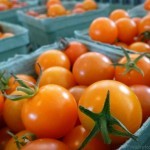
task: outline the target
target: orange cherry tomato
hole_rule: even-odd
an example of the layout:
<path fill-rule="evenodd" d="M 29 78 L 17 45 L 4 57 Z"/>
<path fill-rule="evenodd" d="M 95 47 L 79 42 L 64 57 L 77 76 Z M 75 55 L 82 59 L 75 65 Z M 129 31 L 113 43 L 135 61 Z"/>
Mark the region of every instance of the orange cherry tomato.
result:
<path fill-rule="evenodd" d="M 90 24 L 89 31 L 89 35 L 91 38 L 92 39 L 97 41 L 111 44 L 115 42 L 117 40 L 118 34 L 118 30 L 116 25 L 111 19 L 104 17 L 99 17 L 101 18 L 94 19 L 92 23 Z"/>
<path fill-rule="evenodd" d="M 140 22 L 138 28 L 138 33 L 140 34 L 146 31 L 150 31 L 150 15 L 146 15 L 148 16 L 143 17 Z"/>
<path fill-rule="evenodd" d="M 144 5 L 144 9 L 146 10 L 150 10 L 150 0 L 145 0 Z"/>
<path fill-rule="evenodd" d="M 29 86 L 33 86 L 34 83 L 35 85 L 36 81 L 32 76 L 24 74 L 17 74 L 16 76 L 20 79 L 27 82 L 24 82 Z M 19 84 L 17 81 L 15 81 L 14 77 L 11 76 L 9 80 L 8 85 L 9 89 L 6 90 L 7 94 L 9 94 L 16 90 L 16 87 L 20 85 Z"/>
<path fill-rule="evenodd" d="M 114 10 L 110 13 L 109 18 L 114 21 L 115 21 L 122 18 L 130 18 L 130 17 L 127 11 L 123 9 L 117 9 L 115 10 Z"/>
<path fill-rule="evenodd" d="M 146 44 L 148 43 L 142 42 L 136 42 L 132 43 L 129 47 L 129 49 L 130 49 L 137 52 L 149 52 L 150 54 L 150 45 Z"/>
<path fill-rule="evenodd" d="M 75 100 L 71 93 L 66 89 L 61 86 L 50 84 L 48 85 L 44 86 L 41 87 L 35 96 L 31 98 L 23 105 L 22 112 L 22 119 L 26 129 L 29 130 L 37 135 L 38 137 L 43 138 L 60 138 L 66 135 L 74 126 L 76 122 L 77 118 L 77 105 Z"/>
<path fill-rule="evenodd" d="M 98 113 L 102 111 L 108 90 L 109 90 L 110 94 L 110 111 L 112 115 L 113 116 L 123 123 L 130 132 L 134 133 L 140 128 L 142 120 L 142 110 L 141 105 L 136 95 L 135 94 L 129 87 L 122 83 L 117 81 L 111 80 L 102 80 L 104 81 L 100 81 L 96 82 L 88 87 L 81 97 L 79 101 L 79 106 L 82 106 L 87 109 L 95 113 Z M 81 123 L 85 128 L 89 130 L 93 129 L 94 125 L 94 121 L 93 120 L 78 109 L 79 118 L 81 122 Z M 112 144 L 120 144 L 126 140 L 128 139 L 112 135 L 111 134 Z M 121 129 L 116 127 L 117 131 Z"/>
<path fill-rule="evenodd" d="M 136 23 L 131 19 L 127 18 L 123 18 L 119 19 L 115 22 L 118 29 L 118 37 L 119 41 L 123 42 L 127 44 L 129 44 L 133 42 L 134 38 L 137 34 L 138 32 Z"/>
<path fill-rule="evenodd" d="M 142 107 L 143 121 L 144 123 L 148 118 L 149 116 L 150 118 L 150 108 L 149 110 L 150 106 L 150 87 L 149 87 L 145 85 L 133 85 L 130 87 L 137 96 L 140 102 Z"/>
<path fill-rule="evenodd" d="M 76 82 L 72 73 L 72 72 L 65 68 L 56 66 L 57 67 L 52 67 L 45 70 L 42 75 L 40 81 L 40 87 L 48 84 L 56 84 L 61 86 L 67 89 L 68 89 L 76 85 Z"/>
<path fill-rule="evenodd" d="M 15 133 L 25 129 L 25 128 L 22 121 L 21 116 L 21 114 L 22 108 L 24 104 L 27 100 L 27 99 L 17 101 L 13 101 L 8 99 L 6 99 L 4 104 L 3 117 L 7 125 L 12 132 L 16 132 Z M 10 94 L 12 95 L 22 95 L 25 93 L 18 91 L 14 91 L 14 92 Z"/>
<path fill-rule="evenodd" d="M 78 86 L 71 87 L 69 90 L 74 97 L 78 105 L 78 102 L 83 92 L 86 90 L 87 86 L 76 85 Z"/>
<path fill-rule="evenodd" d="M 150 73 L 150 61 L 147 57 L 143 57 L 135 64 L 143 71 L 143 75 L 135 70 L 133 69 L 127 73 L 125 75 L 124 73 L 126 68 L 123 66 L 116 66 L 115 73 L 115 78 L 116 80 L 121 82 L 129 86 L 136 84 L 140 84 L 150 86 L 150 77 L 149 79 Z M 131 54 L 129 55 L 131 59 L 131 60 L 135 60 L 139 55 L 140 54 Z M 124 57 L 118 62 L 121 64 L 125 64 L 127 61 L 126 57 Z"/>
<path fill-rule="evenodd" d="M 82 2 L 83 6 L 83 7 L 86 11 L 93 10 L 97 9 L 98 7 L 97 3 L 93 0 L 85 0 Z"/>
<path fill-rule="evenodd" d="M 71 41 L 70 43 L 69 41 L 68 47 L 64 49 L 64 53 L 67 55 L 70 60 L 71 64 L 73 65 L 77 58 L 81 55 L 87 52 L 88 52 L 88 48 L 83 44 L 81 42 L 75 41 Z"/>
<path fill-rule="evenodd" d="M 141 20 L 142 19 L 138 17 L 135 17 L 131 19 L 136 23 L 137 27 L 138 27 Z"/>
<path fill-rule="evenodd" d="M 49 5 L 47 12 L 48 17 L 54 17 L 63 16 L 67 14 L 67 12 L 64 6 L 63 6 L 59 4 L 55 4 L 50 6 Z"/>
<path fill-rule="evenodd" d="M 57 4 L 61 4 L 61 1 L 59 0 L 48 0 L 46 4 L 47 9 L 48 8 L 52 5 Z"/>
<path fill-rule="evenodd" d="M 79 147 L 83 141 L 87 136 L 89 133 L 90 132 L 81 125 L 79 125 L 77 126 L 70 131 L 63 139 L 63 142 L 67 145 L 69 146 L 70 150 L 78 150 L 79 148 Z M 109 147 L 109 145 L 105 144 L 104 143 L 101 139 L 99 139 L 96 137 L 94 137 L 85 147 L 83 150 L 107 150 L 111 149 Z"/>
<path fill-rule="evenodd" d="M 23 150 L 69 150 L 68 146 L 64 143 L 61 141 L 54 139 L 39 139 L 35 140 L 25 145 L 22 149 Z"/>
<path fill-rule="evenodd" d="M 0 115 L 1 117 L 4 105 L 4 97 L 0 91 Z"/>
<path fill-rule="evenodd" d="M 39 63 L 41 67 L 43 70 L 43 71 L 48 68 L 51 67 L 56 66 L 60 66 L 65 68 L 70 69 L 70 61 L 68 57 L 61 51 L 57 50 L 49 50 L 47 51 L 42 53 L 37 59 L 35 65 L 35 70 L 38 75 L 40 71 L 38 64 L 37 66 L 37 63 Z"/>
<path fill-rule="evenodd" d="M 112 61 L 107 57 L 104 55 L 97 52 L 87 52 L 89 53 L 82 54 L 76 61 L 73 66 L 73 70 L 72 71 L 76 81 L 79 85 L 83 85 L 87 86 L 97 81 L 102 80 L 109 79 L 113 79 L 114 75 L 114 66 L 112 65 Z"/>

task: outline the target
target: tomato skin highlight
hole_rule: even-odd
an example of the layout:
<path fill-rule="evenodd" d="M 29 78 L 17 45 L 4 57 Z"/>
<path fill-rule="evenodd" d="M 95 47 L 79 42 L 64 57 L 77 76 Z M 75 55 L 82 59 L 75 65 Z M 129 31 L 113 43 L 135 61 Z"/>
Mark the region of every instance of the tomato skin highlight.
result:
<path fill-rule="evenodd" d="M 142 122 L 142 110 L 141 105 L 136 95 L 135 94 L 129 87 L 122 83 L 117 81 L 109 80 L 102 80 L 104 81 L 100 81 L 96 82 L 88 87 L 81 97 L 79 101 L 79 106 L 82 106 L 87 109 L 96 113 L 97 113 L 101 112 L 103 107 L 107 92 L 110 91 L 110 111 L 112 115 L 123 123 L 129 131 L 133 133 L 137 131 L 140 127 Z M 78 109 L 78 113 L 81 124 L 87 129 L 91 130 L 94 126 L 94 121 L 88 117 L 84 114 Z M 127 139 L 125 138 L 113 136 L 111 134 L 112 144 L 120 144 L 122 143 Z M 120 130 L 121 129 L 116 127 L 116 129 Z"/>
<path fill-rule="evenodd" d="M 38 150 L 69 150 L 68 146 L 66 145 L 61 141 L 54 139 L 38 139 L 34 141 L 33 141 L 22 148 L 22 150 L 35 150 L 33 149 Z"/>
<path fill-rule="evenodd" d="M 43 86 L 41 87 L 36 95 L 27 101 L 24 105 L 22 109 L 22 119 L 24 124 L 26 128 L 27 129 L 36 134 L 38 137 L 43 138 L 61 138 L 73 128 L 76 122 L 77 118 L 77 106 L 76 102 L 74 98 L 70 92 L 64 88 L 60 86 L 52 84 L 48 84 L 50 85 Z"/>

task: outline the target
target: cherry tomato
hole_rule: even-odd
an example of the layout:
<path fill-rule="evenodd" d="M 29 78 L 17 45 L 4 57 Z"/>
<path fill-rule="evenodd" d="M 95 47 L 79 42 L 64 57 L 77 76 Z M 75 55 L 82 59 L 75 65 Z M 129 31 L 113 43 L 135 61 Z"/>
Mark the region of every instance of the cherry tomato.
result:
<path fill-rule="evenodd" d="M 22 121 L 21 116 L 21 114 L 22 108 L 24 104 L 27 100 L 27 99 L 22 100 L 18 101 L 13 101 L 9 99 L 6 99 L 4 104 L 3 117 L 7 125 L 11 131 L 16 133 L 17 132 L 21 131 L 21 130 L 25 129 L 25 128 Z M 19 91 L 15 91 L 10 95 L 23 95 L 24 93 Z"/>
<path fill-rule="evenodd" d="M 113 79 L 114 75 L 114 66 L 112 65 L 112 61 L 107 57 L 104 55 L 97 52 L 87 52 L 89 53 L 82 54 L 76 61 L 73 66 L 73 71 L 72 71 L 76 81 L 77 81 L 78 84 L 87 86 L 97 81 L 107 79 Z"/>
<path fill-rule="evenodd" d="M 138 27 L 141 20 L 142 19 L 138 17 L 135 17 L 131 19 L 136 23 L 137 27 Z"/>
<path fill-rule="evenodd" d="M 132 85 L 131 88 L 137 96 L 140 102 L 142 107 L 142 110 L 143 114 L 142 112 L 143 116 L 143 122 L 146 121 L 147 118 L 150 117 L 150 108 L 149 110 L 150 106 L 150 87 L 143 85 Z"/>
<path fill-rule="evenodd" d="M 130 49 L 137 52 L 149 52 L 150 54 L 150 45 L 146 44 L 148 43 L 142 42 L 136 42 L 132 43 L 129 47 L 129 49 Z"/>
<path fill-rule="evenodd" d="M 68 89 L 69 88 L 70 88 L 76 85 L 76 82 L 72 73 L 72 72 L 65 68 L 56 66 L 57 67 L 52 67 L 45 70 L 42 75 L 40 81 L 40 86 L 43 86 L 49 84 L 56 84 Z"/>
<path fill-rule="evenodd" d="M 70 131 L 63 139 L 63 142 L 67 145 L 69 146 L 70 150 L 78 150 L 79 148 L 79 147 L 83 141 L 87 136 L 89 133 L 89 131 L 85 129 L 82 125 L 79 125 L 77 126 Z M 104 144 L 104 142 L 96 137 L 94 137 L 86 146 L 83 150 L 101 150 L 99 149 L 105 150 L 109 150 L 109 145 Z"/>
<path fill-rule="evenodd" d="M 137 131 L 140 128 L 142 120 L 142 110 L 141 105 L 136 95 L 135 94 L 129 87 L 122 83 L 117 81 L 111 80 L 102 80 L 104 81 L 100 81 L 96 82 L 88 87 L 81 97 L 79 101 L 79 106 L 82 106 L 87 109 L 95 113 L 98 113 L 102 111 L 108 90 L 110 91 L 110 111 L 112 115 L 113 116 L 123 123 L 129 131 L 133 133 Z M 94 121 L 86 115 L 80 111 L 80 109 L 79 108 L 78 112 L 81 123 L 85 128 L 90 130 L 93 129 L 94 123 Z M 112 143 L 115 144 L 119 144 L 125 141 L 127 139 L 122 137 L 112 136 L 111 134 Z M 117 131 L 121 129 L 116 127 Z"/>
<path fill-rule="evenodd" d="M 150 10 L 150 0 L 145 0 L 144 5 L 144 9 L 146 10 Z"/>
<path fill-rule="evenodd" d="M 35 84 L 36 81 L 32 76 L 24 74 L 17 74 L 16 76 L 20 79 L 27 82 L 24 82 L 29 86 L 33 86 L 31 85 Z M 6 90 L 7 94 L 9 94 L 16 90 L 16 87 L 20 85 L 19 84 L 17 81 L 16 82 L 13 76 L 11 76 L 9 80 L 8 85 L 9 88 L 10 89 Z"/>
<path fill-rule="evenodd" d="M 5 149 L 6 144 L 11 137 L 11 136 L 6 132 L 10 130 L 6 127 L 1 129 L 0 130 L 0 149 L 3 150 Z"/>
<path fill-rule="evenodd" d="M 91 38 L 92 39 L 97 41 L 111 44 L 115 42 L 117 38 L 118 34 L 118 30 L 116 25 L 111 19 L 104 17 L 99 17 L 101 18 L 94 19 L 92 23 L 90 24 L 89 31 L 89 35 Z"/>
<path fill-rule="evenodd" d="M 60 4 L 54 4 L 50 6 L 49 5 L 47 12 L 48 17 L 54 17 L 63 16 L 67 14 L 67 12 L 65 8 L 65 7 Z"/>
<path fill-rule="evenodd" d="M 82 86 L 78 85 L 78 86 L 71 87 L 69 90 L 74 97 L 78 105 L 78 102 L 83 92 L 86 90 L 87 86 Z"/>
<path fill-rule="evenodd" d="M 62 142 L 58 140 L 54 139 L 38 139 L 36 140 L 31 142 L 23 147 L 22 150 L 69 150 L 68 146 Z"/>
<path fill-rule="evenodd" d="M 39 137 L 46 138 L 58 138 L 62 137 L 68 133 L 74 126 L 76 122 L 77 118 L 77 106 L 76 102 L 74 98 L 70 92 L 64 88 L 60 86 L 52 84 L 48 84 L 50 85 L 43 86 L 41 87 L 35 96 L 30 99 L 23 105 L 22 112 L 22 119 L 24 124 L 26 128 L 27 129 L 34 133 Z"/>
<path fill-rule="evenodd" d="M 61 1 L 59 0 L 48 0 L 46 4 L 47 9 L 48 8 L 52 5 L 57 4 L 61 4 Z"/>
<path fill-rule="evenodd" d="M 82 2 L 83 6 L 83 7 L 86 11 L 93 10 L 97 9 L 98 7 L 97 3 L 93 0 L 85 0 Z"/>
<path fill-rule="evenodd" d="M 129 44 L 133 42 L 135 36 L 137 35 L 138 31 L 136 23 L 131 19 L 127 18 L 123 18 L 119 19 L 115 22 L 118 29 L 118 39 L 122 42 Z"/>
<path fill-rule="evenodd" d="M 25 130 L 23 130 L 14 135 L 18 137 L 19 142 L 25 142 L 22 138 L 22 136 L 27 135 L 27 136 L 30 142 L 31 141 L 33 140 L 31 136 L 29 135 L 34 133 L 30 133 L 32 132 Z M 16 144 L 15 140 L 12 136 L 6 144 L 5 150 L 18 150 L 18 148 Z M 20 146 L 22 147 L 21 144 Z"/>
<path fill-rule="evenodd" d="M 115 73 L 115 78 L 116 80 L 121 82 L 129 86 L 136 84 L 141 84 L 145 85 L 150 86 L 150 77 L 149 79 L 150 73 L 150 61 L 147 57 L 143 57 L 135 64 L 142 70 L 143 74 L 143 75 L 135 70 L 133 69 L 127 73 L 125 75 L 124 73 L 126 69 L 126 67 L 122 66 L 116 66 Z M 139 55 L 140 54 L 130 54 L 130 56 L 131 60 L 135 60 Z M 124 57 L 118 62 L 121 64 L 123 64 L 127 62 L 127 61 L 126 57 Z"/>
<path fill-rule="evenodd" d="M 1 92 L 0 93 L 0 115 L 1 117 L 4 105 L 4 98 Z"/>
<path fill-rule="evenodd" d="M 88 52 L 88 50 L 86 46 L 80 42 L 76 41 L 71 41 L 73 42 L 69 42 L 68 46 L 65 50 L 64 48 L 64 53 L 67 55 L 70 60 L 71 64 L 73 65 L 77 58 L 81 55 L 87 52 Z"/>
<path fill-rule="evenodd" d="M 43 70 L 44 70 L 53 66 L 60 66 L 65 68 L 70 69 L 70 61 L 68 57 L 61 51 L 57 50 L 49 50 L 47 51 L 42 53 L 37 59 L 35 65 L 35 70 L 38 75 L 40 71 L 38 64 L 37 66 L 37 64 L 38 62 Z"/>
<path fill-rule="evenodd" d="M 123 9 L 116 9 L 114 10 L 110 13 L 109 18 L 114 21 L 115 21 L 121 18 L 130 18 L 130 17 L 127 11 Z"/>

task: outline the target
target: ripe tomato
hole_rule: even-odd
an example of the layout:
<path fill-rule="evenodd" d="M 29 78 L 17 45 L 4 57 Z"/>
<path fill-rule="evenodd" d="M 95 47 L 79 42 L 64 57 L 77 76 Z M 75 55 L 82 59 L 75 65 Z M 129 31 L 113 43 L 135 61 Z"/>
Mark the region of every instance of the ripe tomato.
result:
<path fill-rule="evenodd" d="M 0 93 L 0 115 L 1 117 L 4 105 L 4 98 L 1 92 Z"/>
<path fill-rule="evenodd" d="M 36 81 L 32 76 L 24 74 L 17 74 L 16 76 L 20 79 L 24 81 L 28 81 L 26 82 L 25 83 L 29 86 L 31 86 L 36 83 Z M 9 80 L 8 85 L 9 88 L 10 89 L 6 90 L 7 94 L 9 94 L 16 90 L 16 87 L 20 85 L 19 84 L 17 81 L 16 82 L 13 76 L 11 76 Z"/>
<path fill-rule="evenodd" d="M 145 0 L 144 5 L 144 9 L 146 10 L 150 10 L 150 0 Z"/>
<path fill-rule="evenodd" d="M 59 0 L 48 0 L 46 4 L 47 9 L 48 8 L 52 5 L 57 4 L 61 4 L 61 1 Z"/>
<path fill-rule="evenodd" d="M 69 90 L 70 92 L 74 97 L 78 105 L 78 102 L 82 94 L 86 89 L 87 87 L 86 86 L 82 86 L 78 85 L 78 86 L 71 87 Z"/>
<path fill-rule="evenodd" d="M 48 84 L 50 85 L 43 86 L 41 87 L 35 96 L 30 99 L 23 105 L 22 112 L 22 119 L 24 124 L 26 128 L 27 129 L 34 133 L 39 137 L 46 138 L 58 138 L 62 137 L 68 133 L 74 126 L 76 122 L 77 118 L 77 106 L 76 102 L 74 98 L 70 92 L 64 88 L 60 86 L 52 84 Z"/>
<path fill-rule="evenodd" d="M 114 66 L 112 65 L 112 61 L 107 57 L 104 55 L 97 52 L 89 52 L 84 54 L 83 54 L 78 58 L 74 64 L 73 69 L 73 71 L 72 71 L 76 81 L 77 81 L 77 83 L 81 85 L 85 85 L 87 86 L 97 81 L 107 79 L 113 79 L 114 75 Z"/>
<path fill-rule="evenodd" d="M 60 66 L 65 68 L 70 69 L 70 63 L 69 59 L 62 51 L 56 50 L 49 50 L 47 51 L 42 53 L 37 59 L 35 65 L 35 70 L 38 75 L 40 71 L 38 64 L 37 66 L 37 64 L 38 62 L 43 70 L 44 70 L 50 67 L 55 66 Z"/>
<path fill-rule="evenodd" d="M 126 67 L 122 66 L 116 66 L 115 73 L 115 78 L 116 80 L 121 82 L 129 86 L 136 84 L 141 84 L 150 86 L 150 61 L 147 57 L 143 57 L 135 64 L 143 71 L 144 75 L 143 75 L 135 70 L 133 69 L 127 73 L 125 75 L 124 73 L 126 69 Z M 131 61 L 132 60 L 134 60 L 140 55 L 136 54 L 130 54 Z M 127 61 L 126 57 L 124 57 L 118 62 L 121 64 L 125 64 Z M 131 64 L 132 66 L 132 61 Z"/>
<path fill-rule="evenodd" d="M 40 81 L 40 86 L 43 86 L 49 84 L 56 84 L 61 86 L 67 89 L 72 87 L 76 85 L 76 82 L 72 73 L 72 72 L 65 68 L 56 66 L 57 67 L 52 67 L 45 70 L 42 75 Z"/>
<path fill-rule="evenodd" d="M 15 140 L 12 136 L 12 138 L 10 138 L 8 142 L 6 144 L 5 150 L 18 150 L 18 148 L 16 144 Z M 27 134 L 34 134 L 32 133 L 31 132 L 26 130 L 23 130 L 14 135 L 17 136 L 19 141 L 22 142 L 26 142 L 22 139 L 22 135 L 23 136 Z M 35 140 L 33 139 L 32 138 L 30 135 L 27 135 L 27 136 L 30 141 Z M 20 146 L 22 147 L 21 144 Z"/>
<path fill-rule="evenodd" d="M 0 149 L 3 150 L 5 149 L 6 144 L 11 137 L 7 132 L 9 130 L 6 126 L 5 128 L 0 129 Z"/>
<path fill-rule="evenodd" d="M 101 18 L 94 19 L 92 23 L 90 24 L 89 31 L 89 35 L 91 38 L 92 39 L 97 41 L 111 44 L 114 43 L 117 38 L 118 34 L 118 30 L 116 25 L 111 19 L 104 17 L 99 17 Z"/>
<path fill-rule="evenodd" d="M 83 7 L 86 11 L 93 10 L 97 9 L 98 7 L 97 3 L 93 0 L 85 0 L 82 2 L 83 6 Z"/>
<path fill-rule="evenodd" d="M 143 116 L 143 121 L 144 123 L 149 116 L 150 118 L 150 108 L 149 110 L 150 106 L 150 87 L 143 85 L 132 85 L 131 88 L 137 96 L 140 102 L 142 107 L 142 110 L 143 114 L 142 112 Z"/>
<path fill-rule="evenodd" d="M 47 15 L 50 17 L 54 17 L 63 16 L 67 14 L 67 12 L 64 6 L 63 6 L 59 4 L 54 4 L 50 6 L 49 6 L 47 11 Z"/>
<path fill-rule="evenodd" d="M 133 42 L 131 41 L 133 41 L 135 36 L 136 36 L 138 32 L 136 23 L 131 19 L 127 18 L 123 18 L 119 19 L 115 22 L 118 29 L 118 39 L 122 42 L 129 44 Z"/>
<path fill-rule="evenodd" d="M 81 125 L 79 125 L 77 126 L 70 131 L 63 139 L 63 142 L 67 145 L 69 146 L 70 150 L 78 150 L 79 148 L 79 147 L 83 141 L 87 136 L 89 133 L 90 132 Z M 109 150 L 109 145 L 103 144 L 105 143 L 101 140 L 95 137 L 86 145 L 86 146 L 83 150 Z"/>
<path fill-rule="evenodd" d="M 23 150 L 69 150 L 68 146 L 62 142 L 58 140 L 54 139 L 38 139 L 36 140 L 31 142 L 26 145 L 21 149 Z"/>
<path fill-rule="evenodd" d="M 150 31 L 150 15 L 146 15 L 148 16 L 143 17 L 140 22 L 138 28 L 138 33 L 140 34 L 146 31 Z"/>
<path fill-rule="evenodd" d="M 140 128 L 142 120 L 142 109 L 139 101 L 137 97 L 131 89 L 123 83 L 112 80 L 102 80 L 104 81 L 99 81 L 89 86 L 86 90 L 81 97 L 79 101 L 79 106 L 82 106 L 87 109 L 95 113 L 99 113 L 102 111 L 108 90 L 109 90 L 110 94 L 110 111 L 112 115 L 113 116 L 123 123 L 129 131 L 133 133 L 137 131 Z M 90 130 L 93 129 L 94 125 L 95 125 L 93 120 L 86 115 L 82 113 L 79 108 L 78 112 L 81 123 L 85 128 Z M 123 142 L 127 139 L 126 138 L 118 137 L 111 135 L 112 142 L 113 144 L 118 143 L 118 144 Z M 119 127 L 118 129 L 117 126 L 114 126 L 114 128 L 121 131 Z"/>
<path fill-rule="evenodd" d="M 80 42 L 76 41 L 71 41 L 73 42 L 69 42 L 68 47 L 64 49 L 64 53 L 67 55 L 70 60 L 71 64 L 73 65 L 77 58 L 81 55 L 87 52 L 88 52 L 88 50 L 86 46 Z"/>
<path fill-rule="evenodd" d="M 135 17 L 131 19 L 136 23 L 137 27 L 138 27 L 141 20 L 142 19 L 138 17 Z"/>
<path fill-rule="evenodd" d="M 132 43 L 129 47 L 129 49 L 130 49 L 137 52 L 149 52 L 150 54 L 150 45 L 146 44 L 148 43 L 142 42 L 136 42 Z"/>
<path fill-rule="evenodd" d="M 130 17 L 127 11 L 123 9 L 116 9 L 114 10 L 110 13 L 109 18 L 114 21 L 115 21 L 122 18 L 130 18 Z"/>
<path fill-rule="evenodd" d="M 22 100 L 18 101 L 14 101 L 7 99 L 6 99 L 4 104 L 3 117 L 7 125 L 11 131 L 16 133 L 17 132 L 21 131 L 21 130 L 25 129 L 25 128 L 22 121 L 21 116 L 21 114 L 22 108 L 24 104 L 27 100 L 27 99 Z M 10 95 L 23 95 L 24 93 L 19 91 L 15 91 Z"/>

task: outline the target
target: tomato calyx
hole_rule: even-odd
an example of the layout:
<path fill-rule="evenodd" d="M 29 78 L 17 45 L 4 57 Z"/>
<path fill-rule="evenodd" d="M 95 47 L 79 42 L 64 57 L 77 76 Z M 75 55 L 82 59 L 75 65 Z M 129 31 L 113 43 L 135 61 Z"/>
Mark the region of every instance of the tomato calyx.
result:
<path fill-rule="evenodd" d="M 9 78 L 7 78 L 4 76 L 5 72 L 5 71 L 4 71 L 0 73 L 0 90 L 3 91 L 9 88 L 8 84 Z"/>
<path fill-rule="evenodd" d="M 107 95 L 105 101 L 104 106 L 101 112 L 99 113 L 95 113 L 87 109 L 82 106 L 79 106 L 80 111 L 82 112 L 92 119 L 95 123 L 94 127 L 93 128 L 89 134 L 83 142 L 80 147 L 79 150 L 82 150 L 86 145 L 97 133 L 101 132 L 103 139 L 106 144 L 111 144 L 111 140 L 109 136 L 109 134 L 115 135 L 118 136 L 127 137 L 131 138 L 136 141 L 137 141 L 137 136 L 133 135 L 118 119 L 111 115 L 110 108 L 110 93 L 108 90 Z M 123 131 L 120 131 L 114 128 L 114 125 L 120 126 L 122 130 L 123 128 Z"/>
<path fill-rule="evenodd" d="M 31 141 L 35 140 L 37 138 L 35 134 L 31 133 L 32 132 L 27 133 L 20 137 L 16 136 L 16 135 L 9 131 L 6 132 L 13 138 L 18 149 L 19 150 L 21 150 L 22 147 Z"/>
<path fill-rule="evenodd" d="M 126 74 L 133 70 L 135 70 L 141 74 L 142 74 L 143 77 L 144 75 L 144 73 L 142 69 L 141 69 L 137 66 L 137 62 L 143 57 L 147 55 L 147 53 L 141 53 L 136 59 L 132 60 L 131 59 L 127 51 L 123 48 L 122 48 L 124 53 L 127 60 L 127 62 L 123 64 L 119 63 L 113 63 L 114 66 L 120 66 L 125 67 L 125 70 L 123 74 Z"/>
<path fill-rule="evenodd" d="M 59 49 L 64 50 L 68 48 L 69 46 L 69 40 L 68 42 L 66 38 L 60 38 L 58 41 L 58 43 Z"/>
<path fill-rule="evenodd" d="M 5 91 L 2 91 L 2 92 L 5 98 L 6 97 L 8 99 L 15 101 L 19 100 L 32 98 L 32 97 L 36 95 L 39 89 L 39 84 L 42 73 L 42 70 L 39 64 L 38 65 L 40 69 L 40 73 L 38 78 L 36 84 L 32 84 L 32 86 L 32 87 L 29 86 L 25 83 L 27 82 L 29 84 L 31 84 L 31 83 L 20 79 L 14 74 L 12 72 L 11 75 L 16 79 L 14 80 L 18 82 L 20 86 L 19 86 L 15 89 L 18 91 L 20 91 L 24 93 L 23 95 L 7 95 Z"/>
<path fill-rule="evenodd" d="M 150 31 L 146 31 L 142 33 L 139 35 L 139 36 L 141 40 L 141 41 L 146 42 L 150 40 Z"/>

